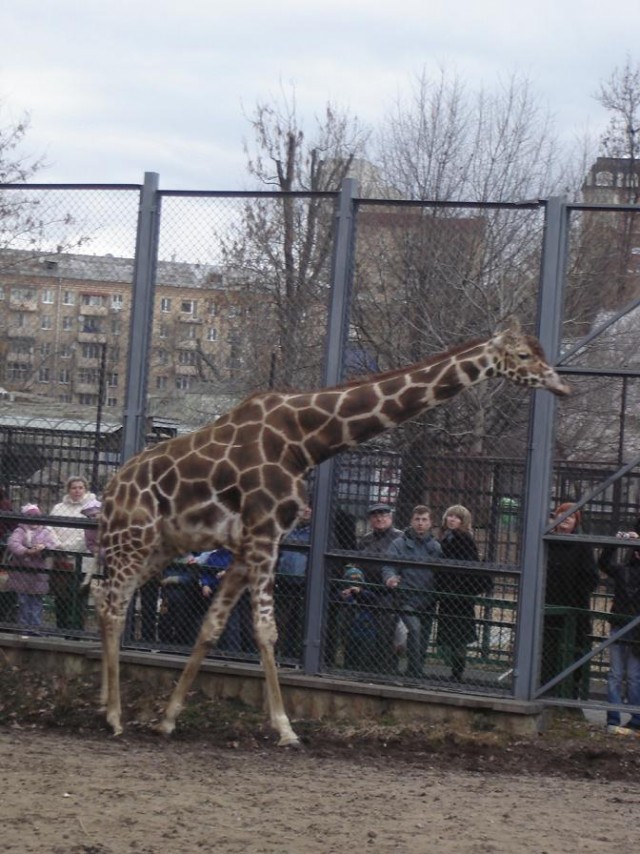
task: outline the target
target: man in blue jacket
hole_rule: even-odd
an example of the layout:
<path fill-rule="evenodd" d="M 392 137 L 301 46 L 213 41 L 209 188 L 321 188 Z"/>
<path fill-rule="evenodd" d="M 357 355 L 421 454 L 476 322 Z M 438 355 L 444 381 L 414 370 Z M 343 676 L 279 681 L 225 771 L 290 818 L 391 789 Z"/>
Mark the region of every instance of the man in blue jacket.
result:
<path fill-rule="evenodd" d="M 407 667 L 406 676 L 413 679 L 420 679 L 424 677 L 423 669 L 432 626 L 435 603 L 433 570 L 428 566 L 401 566 L 385 565 L 383 569 L 383 582 L 396 598 L 397 607 L 407 628 Z M 442 553 L 440 544 L 431 533 L 431 511 L 426 505 L 417 505 L 412 512 L 410 527 L 399 537 L 392 542 L 387 554 L 390 559 L 400 559 L 428 564 L 433 558 L 440 558 Z"/>

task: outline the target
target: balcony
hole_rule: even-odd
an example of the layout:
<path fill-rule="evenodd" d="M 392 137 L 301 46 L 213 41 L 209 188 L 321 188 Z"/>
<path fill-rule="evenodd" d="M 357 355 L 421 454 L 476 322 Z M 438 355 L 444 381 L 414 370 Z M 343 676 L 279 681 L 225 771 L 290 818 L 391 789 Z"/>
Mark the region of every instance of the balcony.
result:
<path fill-rule="evenodd" d="M 10 297 L 9 302 L 9 308 L 14 311 L 31 312 L 37 312 L 39 307 L 36 299 L 30 300 L 17 299 Z"/>
<path fill-rule="evenodd" d="M 106 305 L 102 306 L 84 305 L 84 304 L 80 306 L 79 312 L 81 316 L 108 316 L 109 312 L 109 307 Z"/>
<path fill-rule="evenodd" d="M 80 331 L 77 335 L 77 341 L 80 343 L 86 343 L 107 344 L 106 334 L 102 332 L 92 332 L 88 331 L 84 332 Z"/>
<path fill-rule="evenodd" d="M 33 331 L 31 324 L 27 330 L 23 327 L 18 327 L 11 325 L 11 320 L 9 317 L 9 324 L 6 330 L 4 330 L 4 334 L 10 339 L 23 339 L 25 335 Z"/>

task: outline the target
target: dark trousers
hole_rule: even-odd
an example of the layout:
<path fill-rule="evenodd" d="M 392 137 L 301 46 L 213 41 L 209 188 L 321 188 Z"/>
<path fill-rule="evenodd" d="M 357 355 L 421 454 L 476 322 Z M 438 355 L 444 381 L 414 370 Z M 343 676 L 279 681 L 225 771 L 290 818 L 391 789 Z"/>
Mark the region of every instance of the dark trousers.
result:
<path fill-rule="evenodd" d="M 53 569 L 50 578 L 50 590 L 53 596 L 55 608 L 56 625 L 58 629 L 84 630 L 87 609 L 89 589 L 81 586 L 82 577 L 70 561 L 67 570 Z"/>
<path fill-rule="evenodd" d="M 300 659 L 302 655 L 304 621 L 305 613 L 306 579 L 301 576 L 278 576 L 276 583 L 274 601 L 276 622 L 278 633 L 278 650 L 281 656 L 285 658 Z"/>
<path fill-rule="evenodd" d="M 136 641 L 136 628 L 135 624 L 136 608 L 136 598 L 140 596 L 140 613 L 139 640 L 148 643 L 156 643 L 158 611 L 158 600 L 160 587 L 159 580 L 153 578 L 140 587 L 134 594 L 128 608 L 125 626 L 125 638 L 129 641 Z"/>

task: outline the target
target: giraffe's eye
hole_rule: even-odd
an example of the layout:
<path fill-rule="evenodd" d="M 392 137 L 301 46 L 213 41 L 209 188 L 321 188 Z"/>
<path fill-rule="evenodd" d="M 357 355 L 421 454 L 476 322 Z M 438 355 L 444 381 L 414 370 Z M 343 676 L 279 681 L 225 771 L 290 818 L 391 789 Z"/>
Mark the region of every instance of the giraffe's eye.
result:
<path fill-rule="evenodd" d="M 520 361 L 524 361 L 529 359 L 530 355 L 528 352 L 519 352 L 518 354 L 518 358 Z"/>

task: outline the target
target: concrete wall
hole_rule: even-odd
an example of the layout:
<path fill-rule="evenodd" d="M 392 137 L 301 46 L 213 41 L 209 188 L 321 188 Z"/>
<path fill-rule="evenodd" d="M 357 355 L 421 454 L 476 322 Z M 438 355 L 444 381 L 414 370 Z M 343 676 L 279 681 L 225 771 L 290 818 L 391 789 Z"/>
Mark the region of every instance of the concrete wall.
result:
<path fill-rule="evenodd" d="M 282 668 L 279 672 L 287 712 L 293 720 L 330 720 L 356 722 L 381 719 L 396 723 L 443 723 L 458 731 L 495 729 L 518 735 L 532 735 L 543 728 L 543 704 L 460 693 L 449 693 L 343 680 L 325 676 L 312 677 Z M 0 635 L 0 648 L 4 665 L 70 676 L 96 674 L 100 672 L 100 647 L 93 643 L 32 638 L 25 639 L 12 635 Z M 261 668 L 249 664 L 208 660 L 203 663 L 196 684 L 211 699 L 235 699 L 255 708 L 264 708 L 264 682 Z M 169 694 L 186 661 L 184 656 L 157 654 L 127 650 L 121 653 L 122 682 L 132 679 L 149 686 L 155 697 Z"/>

